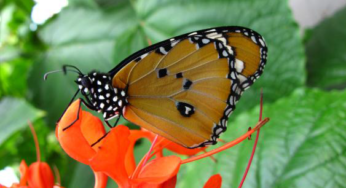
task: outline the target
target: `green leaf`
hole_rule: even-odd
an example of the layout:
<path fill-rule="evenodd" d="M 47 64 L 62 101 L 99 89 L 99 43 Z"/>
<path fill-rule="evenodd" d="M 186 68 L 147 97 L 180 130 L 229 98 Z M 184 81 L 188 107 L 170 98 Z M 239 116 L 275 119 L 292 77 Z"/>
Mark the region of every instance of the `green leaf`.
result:
<path fill-rule="evenodd" d="M 72 76 L 51 75 L 47 82 L 42 81 L 43 74 L 48 71 L 60 69 L 64 63 L 77 66 L 85 73 L 95 69 L 106 72 L 112 69 L 120 60 L 146 45 L 147 39 L 154 43 L 171 37 L 198 29 L 229 25 L 237 25 L 249 27 L 261 33 L 265 38 L 269 47 L 269 59 L 262 78 L 250 89 L 246 92 L 241 103 L 238 108 L 247 109 L 253 106 L 257 103 L 251 99 L 259 94 L 259 88 L 263 87 L 268 100 L 273 101 L 292 92 L 295 88 L 304 85 L 305 79 L 303 47 L 299 38 L 298 28 L 292 19 L 291 12 L 286 4 L 278 1 L 232 0 L 201 0 L 183 1 L 140 0 L 129 3 L 123 3 L 111 9 L 97 9 L 77 8 L 72 6 L 68 7 L 59 15 L 57 19 L 49 23 L 40 33 L 41 38 L 50 48 L 35 65 L 29 81 L 35 104 L 48 111 L 48 118 L 52 124 L 58 119 L 74 93 L 77 89 L 77 85 L 73 81 L 77 76 L 73 73 L 68 74 Z"/>
<path fill-rule="evenodd" d="M 80 163 L 79 162 L 76 166 L 75 171 L 73 175 L 72 182 L 67 186 L 65 187 L 83 188 L 92 188 L 94 184 L 95 180 L 94 175 L 90 167 L 87 165 Z"/>
<path fill-rule="evenodd" d="M 329 93 L 318 90 L 311 90 L 297 89 L 290 97 L 281 99 L 273 104 L 264 105 L 264 117 L 270 117 L 270 122 L 261 129 L 259 141 L 255 156 L 247 178 L 243 187 L 254 187 L 277 188 L 287 187 L 294 188 L 302 187 L 317 188 L 322 186 L 327 187 L 342 188 L 346 183 L 345 167 L 346 153 L 346 144 L 345 140 L 346 136 L 346 92 L 339 92 L 335 91 Z M 251 141 L 246 140 L 240 144 L 216 155 L 217 164 L 208 158 L 182 166 L 186 168 L 178 179 L 179 187 L 202 187 L 202 184 L 212 175 L 220 172 L 223 178 L 222 187 L 238 187 L 249 159 L 253 145 L 255 134 Z M 251 111 L 243 113 L 234 120 L 230 120 L 227 132 L 220 137 L 229 142 L 247 131 L 248 127 L 255 125 L 258 118 L 258 107 Z"/>
<path fill-rule="evenodd" d="M 346 47 L 345 43 L 346 37 L 346 31 L 343 26 L 346 25 L 346 7 L 340 11 L 336 13 L 333 17 L 327 19 L 320 24 L 312 31 L 312 35 L 306 46 L 307 57 L 308 63 L 307 65 L 308 69 L 308 85 L 315 87 L 326 88 L 324 89 L 345 88 L 346 86 Z"/>
<path fill-rule="evenodd" d="M 3 98 L 0 102 L 0 131 L 1 129 L 0 136 L 0 145 L 11 135 L 18 130 L 26 126 L 28 121 L 33 121 L 43 116 L 43 112 L 36 109 L 29 104 L 24 100 L 22 99 L 6 97 L 7 98 Z"/>

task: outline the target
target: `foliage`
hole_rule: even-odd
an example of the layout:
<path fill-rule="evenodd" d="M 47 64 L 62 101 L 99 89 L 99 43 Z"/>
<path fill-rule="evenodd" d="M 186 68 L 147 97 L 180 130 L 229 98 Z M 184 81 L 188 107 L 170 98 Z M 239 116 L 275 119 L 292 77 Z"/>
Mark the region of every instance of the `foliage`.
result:
<path fill-rule="evenodd" d="M 56 164 L 62 176 L 62 184 L 74 188 L 91 186 L 86 177 L 92 177 L 91 171 L 71 160 L 65 155 L 57 144 L 54 134 L 55 123 L 65 108 L 77 88 L 74 82 L 75 76 L 70 72 L 66 77 L 62 74 L 51 75 L 45 83 L 42 75 L 48 71 L 60 69 L 63 64 L 77 65 L 84 73 L 96 69 L 102 71 L 108 71 L 127 56 L 148 45 L 149 41 L 153 43 L 194 30 L 225 25 L 238 25 L 252 28 L 263 35 L 269 47 L 269 59 L 263 75 L 243 96 L 229 122 L 229 129 L 221 138 L 228 141 L 246 132 L 249 125 L 253 125 L 257 118 L 259 91 L 263 87 L 265 101 L 264 116 L 273 119 L 261 131 L 258 150 L 244 187 L 343 187 L 346 183 L 346 169 L 344 165 L 346 146 L 344 140 L 346 133 L 345 118 L 346 114 L 345 93 L 345 43 L 346 35 L 344 29 L 346 8 L 329 18 L 310 31 L 311 36 L 307 38 L 305 49 L 299 36 L 299 28 L 293 20 L 286 2 L 271 0 L 258 1 L 254 0 L 128 0 L 69 0 L 69 6 L 56 16 L 34 31 L 30 30 L 30 17 L 33 1 L 6 0 L 0 2 L 1 29 L 0 34 L 0 129 L 0 168 L 10 165 L 18 165 L 22 158 L 32 163 L 35 159 L 35 150 L 31 142 L 32 137 L 25 125 L 28 120 L 34 121 L 42 150 L 43 158 L 50 164 Z M 182 166 L 178 176 L 179 187 L 202 186 L 212 174 L 221 173 L 224 187 L 234 187 L 238 185 L 249 157 L 253 141 L 249 141 L 215 156 L 218 162 L 207 159 Z M 148 146 L 148 142 L 142 142 L 134 150 L 141 157 Z M 315 87 L 329 90 L 324 91 L 308 88 Z"/>
<path fill-rule="evenodd" d="M 346 57 L 345 53 L 346 49 L 346 45 L 339 40 L 346 38 L 346 32 L 342 26 L 346 24 L 346 8 L 336 13 L 332 18 L 328 18 L 318 26 L 316 28 L 313 32 L 311 37 L 306 46 L 306 50 L 308 55 L 307 69 L 309 70 L 308 83 L 309 86 L 318 87 L 326 89 L 344 89 L 346 86 Z"/>
<path fill-rule="evenodd" d="M 346 136 L 346 123 L 344 119 L 346 116 L 346 92 L 324 92 L 319 90 L 303 89 L 297 89 L 291 96 L 280 99 L 273 104 L 264 105 L 264 117 L 271 117 L 271 121 L 261 130 L 261 136 L 254 160 L 254 165 L 250 170 L 248 179 L 244 187 L 265 187 L 269 188 L 288 187 L 314 187 L 318 185 L 327 185 L 331 187 L 342 187 L 346 182 L 344 171 L 342 171 L 343 162 L 346 158 L 346 143 L 343 141 Z M 179 187 L 202 187 L 196 181 L 196 177 L 207 178 L 215 172 L 221 172 L 224 187 L 237 187 L 242 177 L 243 171 L 246 167 L 253 144 L 253 140 L 221 153 L 214 157 L 219 161 L 215 163 L 209 159 L 202 162 L 190 164 L 184 174 Z M 256 123 L 257 119 L 253 118 L 257 116 L 259 110 L 256 108 L 252 110 L 241 114 L 229 124 L 228 130 L 222 138 L 226 140 L 231 140 L 244 133 L 247 129 L 249 125 Z M 314 182 L 318 179 L 318 183 Z"/>

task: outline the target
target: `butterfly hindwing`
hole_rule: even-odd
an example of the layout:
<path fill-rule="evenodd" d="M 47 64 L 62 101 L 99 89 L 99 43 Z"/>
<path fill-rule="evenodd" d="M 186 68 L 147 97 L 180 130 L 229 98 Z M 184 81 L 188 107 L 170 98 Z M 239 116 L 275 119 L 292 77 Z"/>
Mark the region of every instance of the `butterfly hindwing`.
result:
<path fill-rule="evenodd" d="M 193 148 L 216 143 L 220 134 L 226 130 L 228 117 L 235 108 L 235 104 L 239 99 L 243 91 L 251 85 L 261 75 L 266 59 L 267 49 L 263 39 L 260 35 L 249 29 L 238 27 L 224 27 L 195 32 L 177 37 L 154 45 L 136 53 L 125 60 L 117 67 L 109 73 L 113 76 L 113 87 L 127 88 L 128 104 L 122 115 L 128 120 L 182 145 L 186 147 Z"/>

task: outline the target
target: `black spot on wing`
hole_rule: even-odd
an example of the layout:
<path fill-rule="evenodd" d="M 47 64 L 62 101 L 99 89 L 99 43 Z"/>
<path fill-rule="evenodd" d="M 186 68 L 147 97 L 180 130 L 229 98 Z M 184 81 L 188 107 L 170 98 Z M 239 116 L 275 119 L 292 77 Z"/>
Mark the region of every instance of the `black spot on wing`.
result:
<path fill-rule="evenodd" d="M 186 91 L 187 90 L 189 89 L 193 82 L 188 79 L 185 78 L 183 82 L 183 87 Z"/>
<path fill-rule="evenodd" d="M 176 105 L 177 109 L 180 113 L 181 115 L 185 117 L 189 117 L 193 114 L 194 114 L 195 111 L 193 106 L 187 103 L 181 102 L 177 102 Z"/>
<path fill-rule="evenodd" d="M 182 78 L 183 76 L 183 74 L 181 72 L 176 74 L 176 78 Z"/>
<path fill-rule="evenodd" d="M 160 78 L 161 78 L 168 75 L 167 69 L 166 68 L 164 69 L 159 69 L 157 73 L 159 79 Z"/>

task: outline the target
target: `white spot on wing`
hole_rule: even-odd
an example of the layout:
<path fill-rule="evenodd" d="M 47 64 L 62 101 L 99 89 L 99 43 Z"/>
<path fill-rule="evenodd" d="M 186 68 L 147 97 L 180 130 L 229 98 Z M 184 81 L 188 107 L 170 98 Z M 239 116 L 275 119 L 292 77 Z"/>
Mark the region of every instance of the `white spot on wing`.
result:
<path fill-rule="evenodd" d="M 243 75 L 241 74 L 238 74 L 237 77 L 240 83 L 242 83 L 248 79 Z"/>
<path fill-rule="evenodd" d="M 238 59 L 236 59 L 235 63 L 235 67 L 237 72 L 240 73 L 243 71 L 244 67 L 244 62 Z"/>
<path fill-rule="evenodd" d="M 162 54 L 166 55 L 168 52 L 162 47 L 160 47 L 159 50 Z"/>
<path fill-rule="evenodd" d="M 211 39 L 222 38 L 222 34 L 216 33 L 218 32 L 212 32 L 214 33 L 210 33 L 206 35 L 207 37 Z"/>
<path fill-rule="evenodd" d="M 209 43 L 211 41 L 208 39 L 204 39 L 206 38 L 202 39 L 202 43 L 205 44 Z"/>
<path fill-rule="evenodd" d="M 190 107 L 186 106 L 185 107 L 185 113 L 187 116 L 192 109 Z"/>
<path fill-rule="evenodd" d="M 198 32 L 193 32 L 189 34 L 187 35 L 189 36 L 196 35 L 197 33 Z"/>
<path fill-rule="evenodd" d="M 223 129 L 222 128 L 218 128 L 215 132 L 216 135 L 219 135 L 222 131 Z"/>
<path fill-rule="evenodd" d="M 228 108 L 225 113 L 227 117 L 228 116 L 229 117 L 232 111 L 232 108 Z"/>
<path fill-rule="evenodd" d="M 257 44 L 257 42 L 255 36 L 251 36 L 251 38 L 253 41 L 253 42 Z"/>
<path fill-rule="evenodd" d="M 263 40 L 261 39 L 259 39 L 259 43 L 260 42 L 262 46 L 265 46 L 265 44 Z"/>

